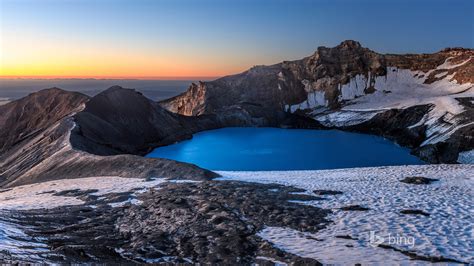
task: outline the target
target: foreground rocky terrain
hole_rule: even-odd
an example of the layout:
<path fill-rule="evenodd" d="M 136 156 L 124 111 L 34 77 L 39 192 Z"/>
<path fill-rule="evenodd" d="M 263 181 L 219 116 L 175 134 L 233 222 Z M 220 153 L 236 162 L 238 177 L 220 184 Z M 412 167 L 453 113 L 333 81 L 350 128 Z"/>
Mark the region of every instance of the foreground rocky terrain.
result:
<path fill-rule="evenodd" d="M 473 101 L 474 97 L 474 50 L 459 48 L 446 49 L 435 54 L 412 54 L 404 55 L 380 54 L 363 47 L 356 41 L 346 41 L 333 48 L 321 47 L 312 55 L 300 60 L 288 61 L 269 66 L 256 66 L 242 73 L 221 78 L 214 81 L 192 84 L 185 93 L 162 102 L 162 106 L 173 112 L 190 116 L 219 113 L 230 106 L 245 110 L 249 106 L 263 110 L 285 111 L 311 118 L 330 128 L 338 128 L 382 135 L 410 148 L 421 158 L 432 163 L 466 161 L 474 147 Z"/>
<path fill-rule="evenodd" d="M 0 191 L 0 262 L 11 263 L 20 261 L 34 263 L 90 263 L 129 264 L 174 262 L 172 263 L 263 264 L 286 263 L 299 265 L 340 264 L 393 262 L 401 264 L 439 262 L 460 264 L 472 262 L 472 246 L 469 241 L 472 220 L 469 215 L 472 204 L 473 165 L 426 165 L 310 171 L 244 172 L 220 172 L 221 179 L 206 181 L 174 180 L 159 178 L 140 179 L 108 176 L 58 180 L 14 187 Z M 390 235 L 406 240 L 393 242 Z M 379 236 L 374 243 L 373 234 Z"/>
<path fill-rule="evenodd" d="M 330 212 L 314 207 L 301 207 L 287 200 L 312 200 L 318 197 L 290 194 L 301 190 L 274 185 L 264 185 L 230 182 L 205 181 L 196 183 L 184 183 L 166 182 L 159 187 L 138 195 L 136 202 L 126 202 L 133 191 L 95 195 L 99 190 L 79 190 L 54 191 L 36 190 L 41 193 L 50 194 L 54 197 L 79 197 L 84 202 L 43 210 L 2 211 L 2 222 L 15 220 L 28 235 L 14 236 L 17 242 L 10 246 L 10 253 L 0 253 L 0 261 L 9 262 L 17 261 L 19 256 L 23 255 L 23 260 L 30 262 L 69 263 L 91 263 L 95 262 L 122 263 L 196 262 L 219 263 L 237 263 L 248 264 L 258 261 L 266 262 L 268 257 L 287 262 L 303 262 L 316 266 L 317 261 L 298 257 L 277 249 L 255 234 L 266 225 L 282 226 L 315 232 L 323 228 L 328 222 L 324 217 Z M 39 249 L 25 247 L 21 249 L 18 242 L 29 243 L 29 247 L 43 247 Z M 7 209 L 8 201 L 0 205 Z"/>

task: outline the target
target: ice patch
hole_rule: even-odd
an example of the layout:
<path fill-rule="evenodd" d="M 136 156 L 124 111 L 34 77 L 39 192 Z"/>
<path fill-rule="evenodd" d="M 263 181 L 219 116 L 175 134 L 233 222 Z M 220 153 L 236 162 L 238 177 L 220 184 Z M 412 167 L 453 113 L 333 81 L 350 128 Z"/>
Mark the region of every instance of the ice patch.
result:
<path fill-rule="evenodd" d="M 297 232 L 283 228 L 267 228 L 260 232 L 261 236 L 288 252 L 317 259 L 323 263 L 345 264 L 347 262 L 385 263 L 387 259 L 396 262 L 408 262 L 409 258 L 401 253 L 371 246 L 370 232 L 387 239 L 388 235 L 414 238 L 414 246 L 407 243 L 385 243 L 400 249 L 427 256 L 440 256 L 469 263 L 474 260 L 474 246 L 472 241 L 473 227 L 472 207 L 474 203 L 473 187 L 474 183 L 474 165 L 424 165 L 422 166 L 397 166 L 308 171 L 219 172 L 223 177 L 218 180 L 234 180 L 263 183 L 273 183 L 300 188 L 310 192 L 317 189 L 342 191 L 343 195 L 327 196 L 325 200 L 304 202 L 314 206 L 333 210 L 334 214 L 328 217 L 335 222 L 317 233 Z M 422 176 L 441 180 L 428 185 L 414 185 L 402 183 L 398 180 L 408 176 Z M 357 204 L 368 207 L 369 211 L 343 211 L 338 208 Z M 431 214 L 429 216 L 401 214 L 400 210 L 418 209 Z M 348 235 L 357 240 L 336 238 L 341 235 Z M 353 245 L 349 249 L 346 245 Z M 313 238 L 308 240 L 307 236 Z"/>

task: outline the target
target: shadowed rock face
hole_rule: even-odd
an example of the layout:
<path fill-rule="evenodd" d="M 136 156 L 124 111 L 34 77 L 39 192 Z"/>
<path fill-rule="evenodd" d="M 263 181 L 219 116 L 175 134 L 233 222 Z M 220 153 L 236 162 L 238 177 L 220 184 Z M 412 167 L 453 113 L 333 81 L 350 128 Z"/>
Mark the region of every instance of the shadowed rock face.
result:
<path fill-rule="evenodd" d="M 411 148 L 416 148 L 422 143 L 425 138 L 425 126 L 421 125 L 417 127 L 409 127 L 419 122 L 428 111 L 433 107 L 429 105 L 420 105 L 401 110 L 399 109 L 392 109 L 378 114 L 368 121 L 352 126 L 343 127 L 344 130 L 354 131 L 372 134 L 380 135 L 390 139 L 395 140 L 401 145 Z"/>
<path fill-rule="evenodd" d="M 193 165 L 162 159 L 149 159 L 133 155 L 101 156 L 127 153 L 138 154 L 144 149 L 150 148 L 158 143 L 164 145 L 190 136 L 195 118 L 186 118 L 170 113 L 151 101 L 134 91 L 116 87 L 112 88 L 90 99 L 83 95 L 58 89 L 51 89 L 32 94 L 24 98 L 1 107 L 5 112 L 1 119 L 0 134 L 7 137 L 1 139 L 3 147 L 0 153 L 0 187 L 10 187 L 58 179 L 97 176 L 118 176 L 135 178 L 160 177 L 178 179 L 208 180 L 218 175 Z M 208 125 L 202 123 L 203 128 Z"/>
<path fill-rule="evenodd" d="M 61 119 L 71 114 L 80 110 L 82 105 L 88 100 L 88 96 L 74 92 L 67 92 L 57 88 L 52 88 L 37 92 L 16 101 L 11 102 L 5 105 L 0 106 L 0 154 L 22 141 L 35 136 Z"/>
<path fill-rule="evenodd" d="M 76 133 L 84 138 L 99 144 L 124 153 L 136 154 L 147 150 L 151 147 L 161 144 L 167 144 L 190 137 L 193 131 L 184 120 L 180 116 L 167 111 L 154 102 L 145 97 L 140 93 L 130 89 L 124 89 L 118 86 L 114 86 L 92 98 L 86 105 L 85 109 L 81 112 L 75 115 L 75 120 L 78 125 L 78 129 Z"/>

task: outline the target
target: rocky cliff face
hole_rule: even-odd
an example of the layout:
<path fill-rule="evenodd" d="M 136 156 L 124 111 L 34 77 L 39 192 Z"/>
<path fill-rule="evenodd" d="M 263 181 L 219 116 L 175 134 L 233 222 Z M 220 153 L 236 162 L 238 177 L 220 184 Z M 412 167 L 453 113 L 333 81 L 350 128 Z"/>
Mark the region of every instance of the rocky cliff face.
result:
<path fill-rule="evenodd" d="M 356 41 L 346 41 L 333 48 L 319 47 L 314 54 L 301 60 L 287 61 L 271 66 L 256 66 L 240 74 L 224 77 L 213 81 L 194 84 L 184 93 L 161 103 L 163 107 L 173 112 L 189 116 L 218 113 L 229 106 L 239 106 L 245 110 L 244 104 L 249 103 L 273 110 L 296 114 L 311 118 L 329 127 L 366 131 L 362 124 L 371 121 L 372 131 L 390 137 L 404 144 L 412 136 L 414 128 L 419 143 L 408 145 L 425 160 L 433 162 L 455 162 L 458 153 L 471 151 L 474 147 L 472 138 L 455 138 L 469 145 L 453 145 L 461 148 L 449 151 L 452 155 L 439 159 L 439 148 L 433 148 L 449 140 L 458 130 L 469 131 L 461 136 L 473 135 L 471 108 L 467 101 L 461 100 L 474 96 L 474 50 L 461 48 L 449 48 L 433 54 L 410 54 L 404 55 L 380 54 L 363 47 Z M 384 122 L 378 118 L 392 115 L 384 112 L 400 113 L 390 127 L 394 128 L 399 127 L 398 132 L 403 134 L 386 134 Z M 423 113 L 402 111 L 417 106 Z M 415 121 L 410 125 L 405 125 L 402 121 Z"/>
<path fill-rule="evenodd" d="M 356 41 L 347 41 L 335 48 L 320 47 L 314 54 L 301 60 L 287 61 L 271 66 L 256 66 L 247 71 L 240 74 L 225 77 L 209 82 L 201 82 L 197 84 L 192 84 L 188 90 L 181 95 L 162 102 L 162 106 L 171 111 L 185 115 L 196 115 L 214 113 L 223 107 L 250 102 L 274 109 L 287 111 L 289 105 L 301 103 L 307 100 L 310 105 L 330 105 L 336 107 L 338 103 L 337 98 L 340 94 L 337 89 L 339 85 L 349 83 L 350 77 L 360 74 L 371 72 L 384 76 L 386 63 L 383 56 L 362 47 Z"/>

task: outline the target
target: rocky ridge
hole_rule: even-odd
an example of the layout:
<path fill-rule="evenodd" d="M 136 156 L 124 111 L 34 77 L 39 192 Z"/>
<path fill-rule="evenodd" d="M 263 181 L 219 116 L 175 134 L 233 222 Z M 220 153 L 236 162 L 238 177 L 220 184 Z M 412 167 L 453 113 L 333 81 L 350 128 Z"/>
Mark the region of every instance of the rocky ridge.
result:
<path fill-rule="evenodd" d="M 191 138 L 193 134 L 200 131 L 230 126 L 260 126 L 318 128 L 322 126 L 316 121 L 293 114 L 263 110 L 257 106 L 249 106 L 245 108 L 232 107 L 226 108 L 220 113 L 195 117 L 187 117 L 167 111 L 157 103 L 150 100 L 135 90 L 114 86 L 91 98 L 84 95 L 55 88 L 41 91 L 0 107 L 3 114 L 0 119 L 0 135 L 4 136 L 0 156 L 0 186 L 13 186 L 56 179 L 85 177 L 90 176 L 114 175 L 126 177 L 146 177 L 153 176 L 205 180 L 218 175 L 190 164 L 175 162 L 171 160 L 146 158 L 140 157 L 154 148 Z"/>
<path fill-rule="evenodd" d="M 0 135 L 4 135 L 0 157 L 0 187 L 14 186 L 57 179 L 92 176 L 115 175 L 126 177 L 145 177 L 157 175 L 172 178 L 208 179 L 217 175 L 195 166 L 163 159 L 150 159 L 130 154 L 142 148 L 135 140 L 141 138 L 133 133 L 129 139 L 124 139 L 117 124 L 122 125 L 135 122 L 136 130 L 143 130 L 148 124 L 136 116 L 130 116 L 129 120 L 111 115 L 125 114 L 114 108 L 128 105 L 120 101 L 136 93 L 138 97 L 129 99 L 128 103 L 143 112 L 138 115 L 144 115 L 143 110 L 148 107 L 141 100 L 151 101 L 133 91 L 115 87 L 92 98 L 72 92 L 67 92 L 56 88 L 41 91 L 0 107 L 3 111 L 0 120 Z M 173 135 L 169 130 L 183 131 L 186 127 L 181 125 L 177 115 L 172 114 L 158 107 L 155 114 L 151 109 L 149 115 L 161 117 L 161 128 L 154 128 L 157 134 L 156 143 L 168 143 L 166 137 Z M 120 146 L 116 147 L 107 146 L 108 142 L 99 142 L 103 140 L 117 140 Z M 119 102 L 115 105 L 107 105 L 101 98 L 110 98 Z M 96 106 L 102 106 L 106 111 L 93 111 Z M 181 135 L 176 135 L 175 141 L 180 140 Z M 139 135 L 143 132 L 132 132 Z M 98 156 L 100 155 L 116 155 L 114 156 Z M 119 155 L 127 152 L 129 155 Z M 134 127 L 133 123 L 127 126 Z"/>

